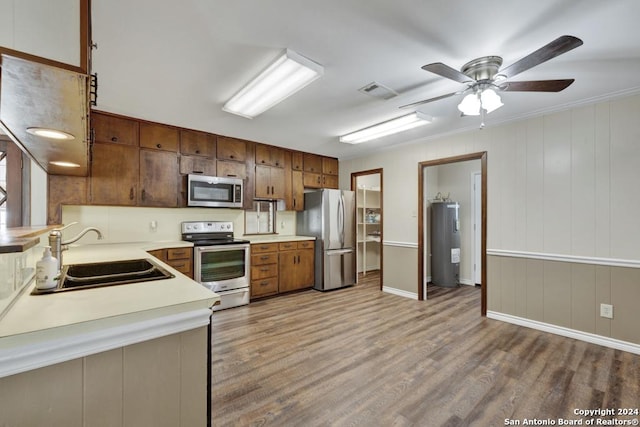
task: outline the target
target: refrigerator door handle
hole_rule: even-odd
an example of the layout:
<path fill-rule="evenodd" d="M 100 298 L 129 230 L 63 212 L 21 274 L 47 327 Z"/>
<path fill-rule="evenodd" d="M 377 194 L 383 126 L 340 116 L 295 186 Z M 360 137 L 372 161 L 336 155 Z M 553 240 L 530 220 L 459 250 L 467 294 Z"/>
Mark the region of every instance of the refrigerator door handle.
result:
<path fill-rule="evenodd" d="M 344 195 L 341 191 L 340 196 L 340 220 L 341 218 L 340 225 L 340 239 L 341 247 L 344 247 L 345 227 L 345 206 Z"/>
<path fill-rule="evenodd" d="M 353 249 L 342 249 L 338 250 L 332 250 L 326 251 L 326 253 L 328 256 L 337 255 L 342 255 L 344 254 L 353 252 Z"/>

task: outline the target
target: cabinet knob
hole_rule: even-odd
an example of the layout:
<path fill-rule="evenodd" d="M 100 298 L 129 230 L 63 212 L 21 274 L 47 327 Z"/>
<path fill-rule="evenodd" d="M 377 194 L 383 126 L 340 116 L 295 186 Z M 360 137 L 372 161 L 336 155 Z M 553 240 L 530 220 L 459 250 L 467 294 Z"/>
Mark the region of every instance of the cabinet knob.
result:
<path fill-rule="evenodd" d="M 196 155 L 197 154 L 200 154 L 200 150 L 195 150 Z"/>
<path fill-rule="evenodd" d="M 234 155 L 230 155 L 229 157 L 230 159 L 234 159 L 235 158 Z"/>
<path fill-rule="evenodd" d="M 117 136 L 113 136 L 111 139 L 112 142 L 116 142 L 118 141 L 118 137 Z"/>
<path fill-rule="evenodd" d="M 157 148 L 161 148 L 163 146 L 159 143 L 157 144 L 156 145 Z"/>

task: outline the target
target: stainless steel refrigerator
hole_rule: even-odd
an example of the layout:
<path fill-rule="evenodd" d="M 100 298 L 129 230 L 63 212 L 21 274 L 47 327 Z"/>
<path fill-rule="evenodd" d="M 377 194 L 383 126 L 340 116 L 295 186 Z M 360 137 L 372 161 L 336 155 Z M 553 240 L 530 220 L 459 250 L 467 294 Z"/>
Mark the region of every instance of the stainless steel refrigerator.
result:
<path fill-rule="evenodd" d="M 457 287 L 459 283 L 460 253 L 460 228 L 459 213 L 460 205 L 456 202 L 451 201 L 449 202 L 435 202 L 431 204 L 431 268 L 432 284 L 443 287 Z"/>
<path fill-rule="evenodd" d="M 297 213 L 297 234 L 316 237 L 315 252 L 315 289 L 323 291 L 345 287 L 355 284 L 356 278 L 356 254 L 354 229 L 355 215 L 355 193 L 351 191 L 346 191 L 331 189 L 325 189 L 306 193 L 304 199 L 305 210 Z"/>

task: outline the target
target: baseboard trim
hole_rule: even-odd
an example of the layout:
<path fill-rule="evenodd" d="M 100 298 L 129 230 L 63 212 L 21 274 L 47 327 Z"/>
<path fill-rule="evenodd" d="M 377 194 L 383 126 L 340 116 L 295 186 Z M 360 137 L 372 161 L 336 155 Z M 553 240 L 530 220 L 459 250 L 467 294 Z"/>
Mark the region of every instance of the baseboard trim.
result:
<path fill-rule="evenodd" d="M 178 333 L 208 325 L 211 314 L 211 309 L 202 309 L 192 311 L 110 328 L 98 331 L 60 338 L 28 345 L 20 346 L 7 350 L 0 351 L 0 378 L 102 352 Z"/>
<path fill-rule="evenodd" d="M 416 300 L 418 299 L 418 297 L 417 293 L 407 291 L 395 288 L 387 287 L 388 286 L 383 286 L 382 290 L 383 292 L 391 294 L 408 298 Z"/>
<path fill-rule="evenodd" d="M 497 312 L 491 311 L 487 311 L 487 318 L 493 319 L 550 333 L 591 343 L 636 354 L 640 354 L 640 345 L 624 341 L 563 327 L 533 320 Z"/>
<path fill-rule="evenodd" d="M 632 260 L 612 258 L 607 258 L 580 256 L 557 254 L 507 250 L 491 249 L 487 249 L 487 255 L 492 256 L 508 257 L 533 259 L 564 262 L 619 267 L 640 268 L 640 260 Z"/>

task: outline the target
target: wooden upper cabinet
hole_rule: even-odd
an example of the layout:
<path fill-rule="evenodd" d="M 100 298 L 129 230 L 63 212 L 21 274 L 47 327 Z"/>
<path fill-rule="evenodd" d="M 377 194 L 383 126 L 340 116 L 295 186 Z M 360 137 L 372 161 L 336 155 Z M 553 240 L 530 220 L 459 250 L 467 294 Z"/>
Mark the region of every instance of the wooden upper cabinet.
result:
<path fill-rule="evenodd" d="M 279 167 L 284 167 L 284 150 L 280 148 L 263 144 L 255 144 L 255 161 L 256 165 L 261 165 Z"/>
<path fill-rule="evenodd" d="M 324 157 L 322 159 L 322 172 L 323 174 L 334 175 L 338 175 L 338 160 L 334 158 Z"/>
<path fill-rule="evenodd" d="M 322 156 L 317 155 L 308 153 L 303 153 L 303 167 L 305 172 L 322 173 Z"/>
<path fill-rule="evenodd" d="M 217 139 L 216 157 L 220 160 L 230 160 L 240 162 L 245 162 L 247 157 L 247 150 L 246 141 L 228 137 L 220 136 Z"/>
<path fill-rule="evenodd" d="M 216 176 L 238 178 L 243 179 L 247 178 L 247 171 L 245 163 L 231 162 L 233 161 L 216 160 Z"/>
<path fill-rule="evenodd" d="M 140 149 L 140 155 L 139 182 L 140 187 L 138 203 L 139 206 L 176 207 L 178 203 L 178 167 L 177 154 L 165 151 L 156 150 Z"/>
<path fill-rule="evenodd" d="M 96 142 L 92 148 L 92 158 L 90 184 L 90 203 L 98 205 L 136 206 L 137 198 L 139 158 L 139 148 L 131 146 Z"/>
<path fill-rule="evenodd" d="M 91 118 L 92 126 L 96 142 L 106 142 L 138 146 L 138 122 L 136 121 L 95 112 L 91 112 Z"/>
<path fill-rule="evenodd" d="M 285 199 L 285 177 L 286 175 L 284 169 L 275 167 L 256 165 L 255 170 L 255 198 L 274 199 Z"/>
<path fill-rule="evenodd" d="M 215 157 L 216 149 L 216 135 L 207 133 L 182 129 L 180 132 L 180 153 L 183 154 L 207 157 Z"/>
<path fill-rule="evenodd" d="M 146 148 L 163 150 L 177 152 L 178 150 L 180 139 L 180 134 L 178 128 L 170 126 L 154 123 L 140 122 L 140 146 Z"/>
<path fill-rule="evenodd" d="M 179 171 L 181 175 L 194 174 L 200 174 L 208 176 L 216 176 L 216 160 L 199 156 L 185 155 L 181 155 L 179 163 Z"/>
<path fill-rule="evenodd" d="M 293 170 L 302 171 L 303 169 L 303 153 L 298 151 L 295 151 L 291 152 L 291 169 Z"/>
<path fill-rule="evenodd" d="M 322 175 L 322 188 L 338 189 L 339 187 L 339 180 L 337 175 Z"/>

